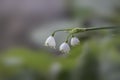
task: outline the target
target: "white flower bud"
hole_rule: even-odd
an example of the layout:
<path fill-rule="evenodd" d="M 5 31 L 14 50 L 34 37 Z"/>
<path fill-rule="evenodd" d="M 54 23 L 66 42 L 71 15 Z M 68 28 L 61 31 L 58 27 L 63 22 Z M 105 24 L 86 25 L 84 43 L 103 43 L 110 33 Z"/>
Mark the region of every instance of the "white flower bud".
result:
<path fill-rule="evenodd" d="M 64 53 L 69 53 L 70 49 L 69 45 L 67 45 L 69 44 L 65 42 L 61 44 L 59 48 L 60 51 Z"/>
<path fill-rule="evenodd" d="M 46 40 L 45 42 L 45 46 L 50 46 L 48 47 L 55 48 L 56 47 L 56 43 L 54 37 L 53 36 L 49 36 Z"/>
<path fill-rule="evenodd" d="M 80 42 L 78 38 L 76 37 L 72 37 L 71 42 L 71 46 L 74 46 L 79 44 Z"/>

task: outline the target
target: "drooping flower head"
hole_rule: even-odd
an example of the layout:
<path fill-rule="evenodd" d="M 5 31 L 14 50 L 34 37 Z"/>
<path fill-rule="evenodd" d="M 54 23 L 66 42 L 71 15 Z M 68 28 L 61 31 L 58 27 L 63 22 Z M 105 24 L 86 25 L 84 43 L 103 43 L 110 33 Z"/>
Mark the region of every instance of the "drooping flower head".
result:
<path fill-rule="evenodd" d="M 71 40 L 71 46 L 75 46 L 79 44 L 80 42 L 78 38 L 76 37 L 72 37 Z"/>
<path fill-rule="evenodd" d="M 60 51 L 64 53 L 69 53 L 70 49 L 70 48 L 67 42 L 65 42 L 61 44 L 59 48 Z"/>
<path fill-rule="evenodd" d="M 50 46 L 48 47 L 55 48 L 56 46 L 56 42 L 53 36 L 49 36 L 46 40 L 45 42 L 45 46 Z"/>

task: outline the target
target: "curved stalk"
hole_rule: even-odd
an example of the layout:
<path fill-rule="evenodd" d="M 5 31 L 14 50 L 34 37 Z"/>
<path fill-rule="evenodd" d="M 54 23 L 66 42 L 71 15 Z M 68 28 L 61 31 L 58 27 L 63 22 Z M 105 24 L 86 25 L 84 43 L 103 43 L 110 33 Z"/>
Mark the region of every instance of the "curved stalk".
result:
<path fill-rule="evenodd" d="M 70 33 L 67 37 L 65 42 L 68 43 L 69 38 L 73 35 L 71 34 Z"/>
<path fill-rule="evenodd" d="M 72 29 L 60 29 L 62 30 L 57 30 L 52 33 L 52 36 L 54 36 L 56 32 L 64 31 L 68 31 Z"/>

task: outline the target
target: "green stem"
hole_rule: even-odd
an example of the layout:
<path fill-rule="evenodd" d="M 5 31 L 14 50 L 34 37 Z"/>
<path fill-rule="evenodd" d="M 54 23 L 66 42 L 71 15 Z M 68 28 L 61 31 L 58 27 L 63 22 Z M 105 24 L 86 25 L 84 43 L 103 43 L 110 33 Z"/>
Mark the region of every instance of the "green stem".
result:
<path fill-rule="evenodd" d="M 70 33 L 67 37 L 65 42 L 68 43 L 69 38 L 73 35 L 71 34 Z"/>
<path fill-rule="evenodd" d="M 57 30 L 52 33 L 52 36 L 54 36 L 56 32 L 64 31 L 68 31 L 72 29 L 60 29 L 62 30 Z"/>
<path fill-rule="evenodd" d="M 114 26 L 116 27 L 98 27 L 90 28 L 86 28 L 85 32 L 86 31 L 89 31 L 96 30 L 109 29 L 115 29 L 120 28 L 119 26 Z"/>

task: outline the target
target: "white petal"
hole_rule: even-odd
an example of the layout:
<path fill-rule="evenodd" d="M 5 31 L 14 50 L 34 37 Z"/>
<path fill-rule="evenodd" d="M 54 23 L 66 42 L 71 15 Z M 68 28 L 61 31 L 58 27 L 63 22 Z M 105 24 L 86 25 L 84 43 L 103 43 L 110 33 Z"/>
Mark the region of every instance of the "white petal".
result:
<path fill-rule="evenodd" d="M 65 42 L 61 44 L 59 50 L 64 53 L 69 53 L 70 49 L 69 45 Z"/>
<path fill-rule="evenodd" d="M 49 36 L 45 42 L 45 46 L 49 46 L 50 47 L 55 48 L 56 44 L 55 40 L 53 36 Z"/>
<path fill-rule="evenodd" d="M 79 42 L 80 42 L 78 38 L 74 37 L 71 39 L 71 45 L 74 46 L 79 44 Z"/>

